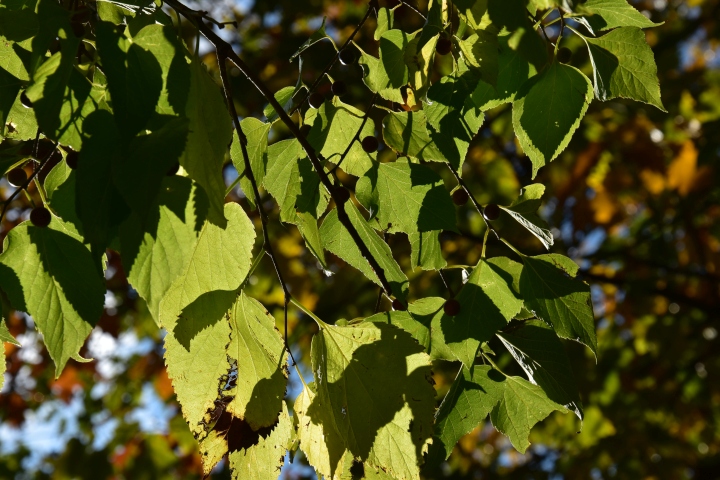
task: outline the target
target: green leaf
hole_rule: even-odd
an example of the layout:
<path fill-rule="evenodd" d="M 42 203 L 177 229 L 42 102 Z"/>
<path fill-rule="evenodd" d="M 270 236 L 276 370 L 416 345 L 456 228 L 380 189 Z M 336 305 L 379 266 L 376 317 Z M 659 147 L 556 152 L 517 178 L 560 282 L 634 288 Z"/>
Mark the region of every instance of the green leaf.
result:
<path fill-rule="evenodd" d="M 408 333 L 388 325 L 377 323 L 363 323 L 346 327 L 326 326 L 312 339 L 311 356 L 317 384 L 317 397 L 307 410 L 307 415 L 315 422 L 327 421 L 327 407 L 331 410 L 335 428 L 348 449 L 355 457 L 385 471 L 397 479 L 419 479 L 419 465 L 427 449 L 432 431 L 432 416 L 434 409 L 434 390 L 429 382 L 430 374 L 429 357 Z M 323 423 L 324 428 L 332 427 Z"/>
<path fill-rule="evenodd" d="M 408 279 L 392 256 L 392 252 L 387 244 L 379 236 L 363 217 L 352 202 L 346 202 L 345 208 L 351 222 L 383 271 L 392 289 L 393 295 L 402 299 L 406 297 L 408 289 Z M 351 265 L 359 270 L 369 279 L 378 285 L 381 285 L 377 276 L 366 259 L 361 254 L 359 249 L 348 232 L 338 219 L 337 209 L 333 209 L 325 218 L 320 228 L 320 235 L 325 249 L 341 258 Z"/>
<path fill-rule="evenodd" d="M 163 324 L 167 332 L 164 339 L 165 347 L 165 361 L 168 373 L 182 410 L 183 415 L 195 437 L 206 434 L 206 424 L 210 421 L 209 411 L 212 410 L 221 388 L 221 378 L 230 372 L 231 367 L 227 353 L 227 347 L 230 342 L 231 329 L 229 323 L 224 317 L 224 312 L 215 312 L 210 321 L 202 321 L 204 328 L 198 330 L 189 341 L 179 341 L 175 332 L 179 324 L 174 316 L 168 317 Z M 186 324 L 195 319 L 194 315 L 186 314 L 182 320 Z"/>
<path fill-rule="evenodd" d="M 455 208 L 440 176 L 426 166 L 410 163 L 400 159 L 396 162 L 376 163 L 374 168 L 367 174 L 373 189 L 378 191 L 373 196 L 378 202 L 377 218 L 381 227 L 391 232 L 402 232 L 411 233 L 438 230 L 456 230 Z"/>
<path fill-rule="evenodd" d="M 38 126 L 33 109 L 29 109 L 23 106 L 20 100 L 21 92 L 19 92 L 12 106 L 5 119 L 5 123 L 0 126 L 0 132 L 3 137 L 18 140 L 25 141 L 34 139 L 38 130 Z"/>
<path fill-rule="evenodd" d="M 338 477 L 343 468 L 343 457 L 346 450 L 344 441 L 336 429 L 330 406 L 317 408 L 322 403 L 315 393 L 309 386 L 305 386 L 295 402 L 294 413 L 297 423 L 297 431 L 301 449 L 307 458 L 309 464 L 320 474 L 330 480 Z M 308 416 L 308 409 L 314 404 L 313 411 L 315 418 Z"/>
<path fill-rule="evenodd" d="M 436 414 L 435 430 L 436 440 L 444 450 L 444 459 L 448 458 L 459 439 L 474 429 L 485 420 L 500 399 L 506 378 L 499 372 L 486 365 L 477 365 L 471 370 L 463 366 L 441 404 Z"/>
<path fill-rule="evenodd" d="M 77 216 L 81 222 L 84 241 L 90 244 L 94 256 L 98 259 L 102 256 L 117 232 L 117 228 L 129 214 L 130 210 L 115 185 L 112 173 L 113 164 L 121 161 L 122 149 L 122 142 L 111 113 L 105 110 L 98 110 L 88 117 L 83 147 L 78 162 L 83 165 L 75 172 L 75 204 Z"/>
<path fill-rule="evenodd" d="M 528 438 L 530 431 L 534 425 L 545 418 L 554 411 L 568 412 L 563 406 L 550 400 L 539 386 L 533 384 L 519 377 L 506 377 L 500 401 L 493 409 L 490 414 L 491 421 L 497 430 L 508 436 L 513 446 L 523 454 L 530 444 Z"/>
<path fill-rule="evenodd" d="M 237 364 L 237 385 L 234 390 L 234 397 L 227 407 L 227 411 L 236 417 L 245 420 L 253 430 L 273 425 L 277 419 L 285 393 L 287 382 L 287 356 L 283 340 L 275 325 L 275 320 L 260 303 L 241 292 L 230 313 L 229 320 L 231 331 L 231 337 L 227 355 Z"/>
<path fill-rule="evenodd" d="M 299 89 L 296 87 L 288 86 L 282 88 L 274 94 L 274 97 L 287 113 L 292 108 L 293 104 L 293 98 Z M 279 116 L 272 105 L 269 104 L 262 110 L 269 123 L 272 123 L 279 119 Z"/>
<path fill-rule="evenodd" d="M 154 53 L 118 34 L 115 25 L 105 22 L 99 22 L 96 29 L 98 51 L 102 60 L 103 70 L 106 76 L 113 106 L 114 117 L 122 137 L 126 140 L 145 130 L 158 102 L 163 88 L 162 69 Z M 161 56 L 165 49 L 156 53 Z"/>
<path fill-rule="evenodd" d="M 589 286 L 582 281 L 574 280 L 578 267 L 571 259 L 557 254 L 547 254 L 533 257 L 523 256 L 524 267 L 520 279 L 520 289 L 525 302 L 525 306 L 541 319 L 552 326 L 560 337 L 577 341 L 587 346 L 596 354 L 597 348 L 594 319 Z"/>
<path fill-rule="evenodd" d="M 506 41 L 499 41 L 499 48 L 497 84 L 494 86 L 482 80 L 479 81 L 471 96 L 471 101 L 483 112 L 505 103 L 512 102 L 515 98 L 516 93 L 527 80 L 536 74 L 536 68 L 516 51 L 509 47 Z"/>
<path fill-rule="evenodd" d="M 518 198 L 508 207 L 500 207 L 509 214 L 519 223 L 539 239 L 545 248 L 548 249 L 553 245 L 554 241 L 552 234 L 544 220 L 538 216 L 536 212 L 541 203 L 541 199 L 545 189 L 544 185 L 540 184 L 533 184 L 523 188 Z"/>
<path fill-rule="evenodd" d="M 256 443 L 244 449 L 229 452 L 228 458 L 233 479 L 252 480 L 264 480 L 279 477 L 284 460 L 292 435 L 292 421 L 288 413 L 285 403 L 283 403 L 278 423 L 266 437 L 258 435 Z"/>
<path fill-rule="evenodd" d="M 0 310 L 0 343 L 3 342 L 10 343 L 17 346 L 21 346 L 21 344 L 13 337 L 8 328 L 4 317 L 2 312 Z M 2 385 L 0 385 L 0 389 L 2 389 Z"/>
<path fill-rule="evenodd" d="M 297 226 L 305 242 L 306 246 L 317 259 L 325 271 L 329 271 L 329 267 L 326 260 L 317 221 L 310 213 L 298 213 L 296 218 L 297 222 Z"/>
<path fill-rule="evenodd" d="M 190 68 L 190 91 L 185 112 L 189 120 L 189 133 L 185 150 L 180 159 L 180 163 L 190 176 L 194 180 L 205 190 L 210 202 L 210 220 L 220 226 L 224 227 L 223 207 L 226 188 L 222 173 L 227 147 L 232 141 L 232 123 L 219 87 L 209 75 L 201 61 L 194 56 Z"/>
<path fill-rule="evenodd" d="M 490 33 L 482 30 L 479 31 L 465 39 L 458 42 L 467 66 L 472 70 L 476 71 L 484 81 L 494 87 L 497 83 L 499 70 L 498 40 L 496 35 Z"/>
<path fill-rule="evenodd" d="M 362 66 L 364 74 L 363 79 L 369 89 L 387 100 L 402 104 L 404 101 L 399 88 L 408 84 L 408 69 L 405 63 L 405 51 L 413 36 L 394 28 L 382 34 L 379 41 L 379 59 L 366 53 L 358 47 L 361 53 L 358 63 Z"/>
<path fill-rule="evenodd" d="M 622 27 L 614 30 L 599 38 L 583 38 L 587 42 L 594 73 L 595 95 L 599 100 L 604 101 L 619 97 L 632 99 L 653 105 L 661 110 L 666 111 L 662 103 L 656 65 L 653 53 L 646 41 L 645 34 L 641 29 L 634 27 Z"/>
<path fill-rule="evenodd" d="M 0 125 L 4 126 L 9 113 L 20 91 L 21 83 L 17 78 L 0 67 Z"/>
<path fill-rule="evenodd" d="M 207 209 L 207 201 L 202 190 L 188 178 L 176 176 L 163 179 L 163 185 L 153 207 L 151 216 L 144 223 L 136 213 L 129 217 L 120 228 L 120 235 L 123 265 L 132 286 L 146 302 L 149 310 L 155 320 L 159 321 L 160 302 L 174 280 L 180 276 L 193 253 L 198 234 L 205 220 Z"/>
<path fill-rule="evenodd" d="M 324 102 L 308 122 L 312 127 L 307 137 L 308 141 L 315 150 L 327 160 L 336 164 L 340 161 L 341 156 L 352 142 L 352 145 L 341 165 L 342 169 L 348 173 L 359 176 L 364 174 L 372 165 L 377 157 L 377 153 L 368 154 L 363 150 L 360 141 L 353 142 L 356 134 L 362 124 L 363 113 L 355 108 L 340 101 L 337 96 L 330 102 Z M 374 136 L 374 124 L 372 120 L 366 121 L 358 138 L 362 140 L 365 136 Z"/>
<path fill-rule="evenodd" d="M 377 25 L 374 34 L 374 40 L 378 41 L 383 34 L 389 30 L 393 29 L 394 25 L 394 10 L 399 7 L 397 6 L 391 9 L 383 7 L 380 8 L 377 13 Z"/>
<path fill-rule="evenodd" d="M 434 83 L 428 92 L 428 102 L 424 107 L 426 113 L 430 137 L 440 154 L 456 171 L 460 172 L 471 141 L 477 133 L 484 119 L 484 115 L 473 103 L 470 96 L 478 81 L 476 75 L 467 69 L 463 61 L 459 60 L 457 69 L 452 75 L 446 76 L 439 81 Z"/>
<path fill-rule="evenodd" d="M 578 70 L 570 66 L 554 62 L 541 73 L 527 81 L 516 95 L 512 113 L 513 125 L 520 144 L 532 162 L 533 168 L 532 177 L 536 175 L 539 168 L 556 158 L 566 147 L 592 100 L 593 92 L 592 86 L 588 78 Z"/>
<path fill-rule="evenodd" d="M 612 29 L 618 27 L 632 27 L 645 28 L 658 26 L 663 23 L 654 23 L 638 11 L 625 0 L 590 0 L 577 6 L 577 12 L 590 15 L 587 19 L 593 29 L 602 31 Z"/>
<path fill-rule="evenodd" d="M 523 323 L 521 327 L 504 332 L 499 332 L 498 336 L 526 373 L 531 382 L 540 386 L 551 400 L 573 410 L 579 418 L 583 420 L 583 412 L 578 390 L 571 366 L 562 344 L 554 331 L 543 322 L 535 320 Z"/>
<path fill-rule="evenodd" d="M 323 17 L 322 24 L 299 48 L 290 58 L 290 63 L 297 57 L 310 47 L 315 44 L 326 38 L 334 45 L 334 42 L 330 36 L 326 33 L 325 29 L 325 25 L 327 17 Z"/>
<path fill-rule="evenodd" d="M 435 142 L 431 139 L 425 111 L 416 112 L 390 112 L 385 118 L 383 125 L 383 136 L 385 143 L 397 153 L 427 161 L 447 161 L 445 157 L 439 150 Z"/>
<path fill-rule="evenodd" d="M 105 281 L 88 250 L 77 236 L 58 217 L 53 217 L 48 228 L 34 227 L 28 222 L 13 228 L 6 237 L 0 257 L 0 283 L 14 309 L 26 312 L 32 316 L 55 364 L 57 379 L 70 357 L 80 360 L 79 351 L 103 311 L 105 288 Z"/>
<path fill-rule="evenodd" d="M 114 184 L 128 206 L 144 221 L 149 214 L 169 169 L 175 164 L 185 148 L 189 132 L 187 119 L 179 117 L 169 121 L 162 127 L 147 135 L 142 135 L 135 138 L 127 144 L 127 153 L 122 156 L 115 156 L 112 167 Z M 137 174 L 142 171 L 142 175 Z"/>
<path fill-rule="evenodd" d="M 490 20 L 487 14 L 488 4 L 488 0 L 452 0 L 458 10 L 458 14 L 462 20 L 470 26 L 474 30 L 485 30 L 490 24 Z"/>
<path fill-rule="evenodd" d="M 411 267 L 413 270 L 419 267 L 424 270 L 439 270 L 446 267 L 447 263 L 442 254 L 442 247 L 439 239 L 440 231 L 429 231 L 427 232 L 417 232 L 408 234 L 411 246 Z"/>
<path fill-rule="evenodd" d="M 506 273 L 493 264 L 481 259 L 473 270 L 468 280 L 456 297 L 460 305 L 460 312 L 453 317 L 445 315 L 441 321 L 442 330 L 448 347 L 459 360 L 468 368 L 472 368 L 480 344 L 492 338 L 496 331 L 504 327 L 520 310 L 523 302 L 517 298 L 510 288 L 512 280 Z"/>
<path fill-rule="evenodd" d="M 240 287 L 250 269 L 255 233 L 253 224 L 239 205 L 235 203 L 225 204 L 225 214 L 228 220 L 226 230 L 206 221 L 199 234 L 197 242 L 186 265 L 170 287 L 160 304 L 160 321 L 163 326 L 176 318 L 184 308 L 192 303 L 203 294 L 217 290 L 226 291 L 235 291 Z"/>
<path fill-rule="evenodd" d="M 404 53 L 404 59 L 408 69 L 408 82 L 412 90 L 407 92 L 408 96 L 412 92 L 413 97 L 417 99 L 425 97 L 427 91 L 430 86 L 430 69 L 433 64 L 437 42 L 439 38 L 439 28 L 426 25 L 420 35 L 416 35 L 409 43 L 406 47 Z M 408 99 L 405 103 L 411 104 L 416 102 L 416 100 Z M 427 38 L 425 38 L 428 32 L 436 32 Z M 433 6 L 437 11 L 437 1 Z"/>
<path fill-rule="evenodd" d="M 268 135 L 272 124 L 262 122 L 252 117 L 248 117 L 241 121 L 241 127 L 244 134 L 247 139 L 247 144 L 246 148 L 250 162 L 251 168 L 256 182 L 259 188 L 263 183 L 268 161 L 267 151 L 268 145 Z M 237 133 L 235 132 L 233 136 L 233 141 L 230 152 L 232 161 L 238 172 L 242 176 L 240 183 L 247 200 L 253 208 L 256 208 L 253 187 L 245 171 L 245 162 Z"/>
<path fill-rule="evenodd" d="M 328 206 L 329 196 L 325 187 L 320 184 L 320 180 L 311 163 L 297 139 L 289 139 L 272 144 L 268 149 L 268 161 L 266 177 L 264 181 L 266 190 L 277 200 L 280 210 L 280 217 L 283 222 L 296 223 L 296 212 L 309 213 L 315 218 L 319 218 Z"/>

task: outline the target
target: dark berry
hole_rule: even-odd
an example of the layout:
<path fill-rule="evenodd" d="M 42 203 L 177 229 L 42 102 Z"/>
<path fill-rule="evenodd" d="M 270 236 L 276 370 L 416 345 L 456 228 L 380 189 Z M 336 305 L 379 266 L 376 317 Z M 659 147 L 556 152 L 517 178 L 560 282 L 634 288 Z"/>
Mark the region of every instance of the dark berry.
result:
<path fill-rule="evenodd" d="M 377 151 L 379 144 L 377 139 L 373 136 L 368 136 L 363 138 L 361 142 L 363 150 L 368 153 L 372 153 Z"/>
<path fill-rule="evenodd" d="M 180 166 L 178 162 L 175 162 L 168 170 L 166 173 L 167 176 L 174 176 L 178 171 Z"/>
<path fill-rule="evenodd" d="M 23 106 L 27 108 L 31 108 L 33 107 L 33 103 L 32 102 L 27 95 L 25 91 L 23 91 L 20 96 L 20 100 Z"/>
<path fill-rule="evenodd" d="M 500 212 L 500 208 L 495 204 L 489 204 L 483 208 L 483 213 L 484 217 L 489 221 L 493 221 L 498 219 Z"/>
<path fill-rule="evenodd" d="M 459 314 L 460 310 L 460 303 L 455 299 L 450 299 L 445 302 L 444 307 L 444 313 L 449 316 L 455 316 Z"/>
<path fill-rule="evenodd" d="M 77 38 L 81 38 L 84 37 L 85 33 L 85 27 L 82 22 L 75 21 L 71 21 L 71 28 L 73 32 L 73 33 Z"/>
<path fill-rule="evenodd" d="M 318 92 L 313 92 L 315 93 L 311 94 L 308 100 L 310 107 L 317 109 L 322 105 L 325 100 L 325 98 L 322 94 Z"/>
<path fill-rule="evenodd" d="M 350 65 L 354 63 L 356 59 L 355 53 L 352 49 L 346 48 L 340 52 L 339 57 L 340 62 L 344 65 Z"/>
<path fill-rule="evenodd" d="M 394 299 L 392 303 L 392 306 L 393 310 L 400 311 L 406 311 L 407 307 L 403 302 L 398 299 Z"/>
<path fill-rule="evenodd" d="M 565 64 L 569 62 L 571 60 L 572 56 L 572 52 L 569 48 L 563 47 L 558 50 L 557 55 L 557 60 L 561 63 Z"/>
<path fill-rule="evenodd" d="M 24 169 L 20 168 L 15 168 L 7 173 L 7 179 L 10 184 L 15 187 L 19 187 L 24 184 L 27 180 L 27 175 Z"/>
<path fill-rule="evenodd" d="M 30 219 L 33 225 L 37 227 L 47 227 L 51 220 L 51 214 L 47 208 L 43 207 L 37 207 L 32 210 L 30 215 Z"/>
<path fill-rule="evenodd" d="M 67 152 L 66 159 L 65 158 L 67 166 L 72 169 L 76 169 L 78 165 L 79 155 L 79 153 L 72 150 L 71 150 Z"/>
<path fill-rule="evenodd" d="M 437 43 L 436 48 L 436 52 L 441 55 L 445 55 L 451 52 L 452 47 L 452 43 L 450 39 L 444 38 L 440 38 Z"/>
<path fill-rule="evenodd" d="M 455 205 L 462 206 L 466 204 L 469 198 L 468 194 L 463 188 L 459 188 L 452 193 L 452 199 Z"/>
<path fill-rule="evenodd" d="M 343 204 L 348 201 L 350 197 L 350 193 L 349 192 L 346 188 L 342 187 L 338 187 L 335 189 L 335 193 L 334 197 L 336 201 Z"/>
<path fill-rule="evenodd" d="M 339 97 L 344 95 L 347 91 L 347 87 L 345 83 L 342 81 L 338 80 L 333 83 L 331 87 L 331 90 L 334 95 Z"/>

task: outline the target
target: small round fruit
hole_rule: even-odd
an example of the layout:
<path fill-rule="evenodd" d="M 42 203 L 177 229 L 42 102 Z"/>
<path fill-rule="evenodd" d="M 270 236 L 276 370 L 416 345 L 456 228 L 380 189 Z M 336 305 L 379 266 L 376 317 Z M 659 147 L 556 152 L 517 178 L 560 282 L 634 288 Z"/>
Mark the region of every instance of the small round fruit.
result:
<path fill-rule="evenodd" d="M 75 151 L 71 150 L 70 149 L 67 153 L 65 161 L 69 168 L 74 169 L 78 168 L 79 153 Z"/>
<path fill-rule="evenodd" d="M 372 153 L 377 151 L 379 144 L 377 139 L 373 136 L 366 136 L 361 142 L 363 150 L 368 153 Z"/>
<path fill-rule="evenodd" d="M 436 52 L 441 55 L 445 55 L 451 52 L 452 48 L 452 43 L 450 39 L 446 38 L 440 38 L 437 43 L 436 48 Z"/>
<path fill-rule="evenodd" d="M 392 303 L 392 306 L 393 310 L 398 311 L 406 311 L 407 307 L 403 302 L 398 299 L 394 299 Z"/>
<path fill-rule="evenodd" d="M 469 196 L 463 188 L 459 188 L 452 193 L 452 199 L 454 204 L 458 206 L 462 206 L 466 204 L 469 198 Z"/>
<path fill-rule="evenodd" d="M 349 192 L 346 188 L 342 187 L 338 187 L 335 189 L 335 193 L 334 197 L 336 201 L 343 204 L 348 201 L 350 197 L 350 193 Z"/>
<path fill-rule="evenodd" d="M 557 58 L 559 62 L 564 64 L 569 63 L 572 57 L 572 52 L 569 48 L 565 47 L 563 47 L 558 50 L 557 54 Z"/>
<path fill-rule="evenodd" d="M 344 65 L 350 65 L 354 63 L 356 59 L 355 53 L 352 49 L 346 48 L 340 52 L 339 57 L 340 62 Z"/>
<path fill-rule="evenodd" d="M 15 168 L 7 173 L 7 179 L 10 184 L 15 187 L 19 187 L 24 184 L 27 180 L 27 175 L 24 169 L 20 168 Z"/>
<path fill-rule="evenodd" d="M 331 86 L 331 90 L 334 95 L 339 97 L 344 95 L 347 91 L 347 87 L 344 81 L 339 80 L 334 82 Z"/>
<path fill-rule="evenodd" d="M 489 204 L 483 208 L 483 214 L 486 220 L 491 221 L 498 220 L 500 212 L 500 208 L 495 204 Z"/>
<path fill-rule="evenodd" d="M 71 24 L 71 28 L 75 37 L 79 38 L 83 38 L 85 35 L 85 27 L 82 22 L 72 21 Z"/>
<path fill-rule="evenodd" d="M 318 92 L 313 92 L 310 96 L 308 100 L 310 107 L 317 109 L 322 105 L 325 100 L 325 98 L 322 94 Z"/>
<path fill-rule="evenodd" d="M 43 207 L 37 207 L 32 210 L 30 215 L 30 219 L 33 225 L 37 227 L 47 227 L 51 220 L 51 214 L 47 208 Z"/>
<path fill-rule="evenodd" d="M 179 170 L 180 164 L 177 162 L 175 162 L 168 170 L 166 173 L 167 176 L 174 176 Z"/>
<path fill-rule="evenodd" d="M 20 96 L 20 100 L 22 105 L 27 108 L 31 108 L 33 107 L 33 103 L 32 102 L 27 95 L 25 91 L 23 91 Z"/>
<path fill-rule="evenodd" d="M 444 313 L 449 316 L 457 316 L 460 312 L 460 303 L 455 299 L 450 299 L 445 302 L 444 307 Z"/>

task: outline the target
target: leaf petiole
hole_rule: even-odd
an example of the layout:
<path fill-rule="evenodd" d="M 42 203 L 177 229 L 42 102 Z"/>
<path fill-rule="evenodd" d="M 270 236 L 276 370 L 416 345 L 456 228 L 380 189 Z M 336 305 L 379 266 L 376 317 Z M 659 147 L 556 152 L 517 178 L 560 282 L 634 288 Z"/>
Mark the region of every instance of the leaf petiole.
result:
<path fill-rule="evenodd" d="M 311 311 L 309 310 L 293 298 L 291 296 L 290 302 L 298 308 L 307 315 L 314 319 L 321 329 L 331 326 L 324 322 Z"/>

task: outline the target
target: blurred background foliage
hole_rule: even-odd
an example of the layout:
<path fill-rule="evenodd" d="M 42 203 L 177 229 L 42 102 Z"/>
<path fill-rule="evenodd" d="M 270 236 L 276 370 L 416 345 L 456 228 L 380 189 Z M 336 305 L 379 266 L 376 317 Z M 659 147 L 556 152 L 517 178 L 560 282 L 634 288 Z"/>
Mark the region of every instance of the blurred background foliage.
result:
<path fill-rule="evenodd" d="M 657 61 L 663 100 L 668 113 L 631 101 L 594 102 L 566 151 L 537 175 L 547 188 L 541 213 L 553 228 L 556 252 L 567 254 L 581 265 L 580 277 L 591 284 L 599 338 L 598 359 L 578 344 L 566 342 L 587 412 L 583 429 L 573 415 L 554 415 L 532 430 L 532 447 L 522 456 L 488 424 L 463 437 L 448 461 L 435 471 L 424 471 L 425 478 L 591 479 L 720 479 L 720 222 L 720 0 L 643 0 L 630 3 L 663 26 L 645 31 Z M 91 364 L 70 363 L 58 380 L 29 318 L 14 312 L 7 322 L 22 348 L 5 343 L 9 367 L 0 399 L 0 478 L 119 479 L 200 478 L 202 470 L 196 444 L 183 420 L 163 364 L 162 337 L 141 299 L 129 286 L 116 253 L 108 252 L 106 309 L 81 355 L 96 358 Z M 219 31 L 274 90 L 297 83 L 298 63 L 287 60 L 327 16 L 326 31 L 337 42 L 345 41 L 365 13 L 368 3 L 358 0 L 226 0 L 193 3 L 219 20 L 238 22 Z M 378 289 L 330 254 L 331 275 L 319 268 L 294 226 L 279 224 L 276 209 L 269 225 L 283 271 L 295 297 L 329 323 L 373 313 Z M 521 186 L 531 183 L 529 160 L 517 150 L 508 105 L 492 110 L 472 144 L 464 168 L 464 178 L 480 202 L 509 204 Z M 469 206 L 457 211 L 465 221 L 461 234 L 442 234 L 442 246 L 449 265 L 473 264 L 478 260 L 484 226 Z M 282 291 L 266 259 L 250 280 L 250 293 L 274 313 L 282 330 Z M 290 342 L 303 370 L 316 324 L 297 310 L 289 311 Z M 371 101 L 358 65 L 337 65 L 329 73 L 347 83 L 349 92 L 343 100 L 364 110 Z M 261 117 L 266 102 L 237 71 L 232 72 L 239 115 Z M 322 40 L 303 55 L 301 79 L 310 85 L 334 54 L 332 44 Z M 437 273 L 417 271 L 411 275 L 411 299 L 448 294 Z M 217 67 L 210 47 L 187 22 L 180 24 L 182 35 L 217 76 Z M 542 245 L 509 220 L 500 227 L 524 253 L 541 253 Z M 29 203 L 20 195 L 1 224 L 0 237 L 29 216 Z M 440 399 L 458 371 L 455 364 L 436 364 L 433 372 Z M 423 20 L 405 5 L 395 10 L 396 28 L 414 32 Z M 587 52 L 577 36 L 562 39 L 574 53 L 571 64 L 590 73 Z M 299 453 L 283 470 L 283 478 L 315 478 Z M 397 234 L 390 243 L 403 269 L 410 270 L 408 239 Z M 372 16 L 355 40 L 367 52 L 377 54 Z M 452 65 L 448 57 L 437 57 L 434 75 L 447 74 Z M 490 236 L 488 255 L 507 255 L 511 252 Z M 287 137 L 290 133 L 279 123 L 271 132 L 271 142 Z M 227 198 L 249 208 L 241 190 L 235 188 Z M 500 359 L 500 367 L 522 375 L 509 356 Z M 449 270 L 449 282 L 457 289 L 462 282 L 458 270 Z M 0 188 L 3 200 L 14 191 L 3 177 Z M 237 174 L 228 159 L 226 180 L 230 186 Z M 227 466 L 221 465 L 211 478 L 229 478 Z M 287 397 L 297 396 L 299 380 L 293 377 Z M 427 2 L 409 0 L 423 12 Z M 324 81 L 319 90 L 329 95 L 329 82 Z M 380 109 L 370 116 L 380 127 Z M 380 6 L 395 6 L 398 1 L 382 0 Z M 276 207 L 266 195 L 267 209 Z M 559 32 L 550 26 L 551 38 Z"/>

